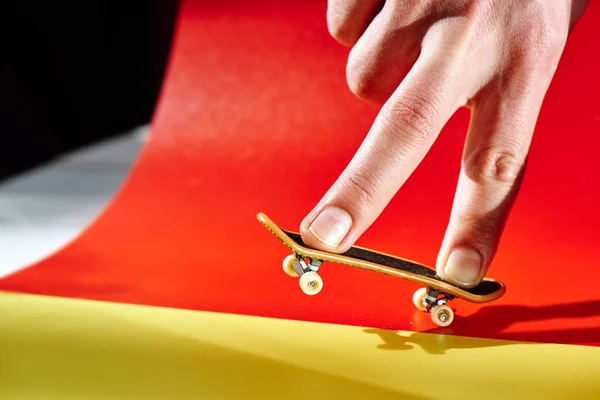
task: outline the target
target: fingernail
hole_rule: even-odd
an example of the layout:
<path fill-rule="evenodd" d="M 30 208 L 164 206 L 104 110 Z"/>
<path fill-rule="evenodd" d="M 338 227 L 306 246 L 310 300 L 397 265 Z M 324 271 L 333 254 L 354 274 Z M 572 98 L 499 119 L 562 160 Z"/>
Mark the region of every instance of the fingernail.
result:
<path fill-rule="evenodd" d="M 315 219 L 310 226 L 309 229 L 315 237 L 325 244 L 332 247 L 337 247 L 344 239 L 350 230 L 352 223 L 352 217 L 345 211 L 336 207 L 330 207 L 323 210 Z"/>
<path fill-rule="evenodd" d="M 447 276 L 457 283 L 455 284 L 469 286 L 475 284 L 478 280 L 481 269 L 482 259 L 478 252 L 471 248 L 458 248 L 453 250 L 448 259 L 444 270 Z"/>

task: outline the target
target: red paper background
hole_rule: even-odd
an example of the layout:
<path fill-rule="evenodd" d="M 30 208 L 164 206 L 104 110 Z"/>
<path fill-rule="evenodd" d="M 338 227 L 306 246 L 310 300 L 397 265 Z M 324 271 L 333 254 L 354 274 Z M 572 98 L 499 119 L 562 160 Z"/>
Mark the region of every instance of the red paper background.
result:
<path fill-rule="evenodd" d="M 289 252 L 255 220 L 260 210 L 288 229 L 297 229 L 299 222 L 341 172 L 361 142 L 378 110 L 353 97 L 345 83 L 345 64 L 348 50 L 335 43 L 326 30 L 326 1 L 201 2 L 188 0 L 183 2 L 170 65 L 148 143 L 128 179 L 105 213 L 73 243 L 40 263 L 0 281 L 2 290 L 358 325 L 532 341 L 600 345 L 599 232 L 600 221 L 597 154 L 600 123 L 600 50 L 597 45 L 600 6 L 593 1 L 572 35 L 544 105 L 537 128 L 525 181 L 489 275 L 508 284 L 507 295 L 495 303 L 478 307 L 459 300 L 453 302 L 458 314 L 452 327 L 435 330 L 428 315 L 415 311 L 410 298 L 417 285 L 381 275 L 334 264 L 323 267 L 324 290 L 316 297 L 304 296 L 295 280 L 282 273 L 281 261 Z M 461 150 L 469 115 L 462 109 L 447 125 L 429 155 L 379 219 L 357 244 L 433 264 L 448 218 L 460 163 Z"/>

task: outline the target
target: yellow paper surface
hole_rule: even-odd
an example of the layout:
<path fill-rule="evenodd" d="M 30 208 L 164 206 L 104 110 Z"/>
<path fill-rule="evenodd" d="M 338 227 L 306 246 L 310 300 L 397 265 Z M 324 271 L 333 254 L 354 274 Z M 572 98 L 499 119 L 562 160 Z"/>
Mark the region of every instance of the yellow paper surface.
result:
<path fill-rule="evenodd" d="M 445 399 L 554 398 L 600 399 L 600 348 L 592 347 L 514 342 L 406 332 L 205 312 L 201 312 L 19 294 L 0 293 L 0 399 L 261 399 L 270 398 L 293 399 Z"/>

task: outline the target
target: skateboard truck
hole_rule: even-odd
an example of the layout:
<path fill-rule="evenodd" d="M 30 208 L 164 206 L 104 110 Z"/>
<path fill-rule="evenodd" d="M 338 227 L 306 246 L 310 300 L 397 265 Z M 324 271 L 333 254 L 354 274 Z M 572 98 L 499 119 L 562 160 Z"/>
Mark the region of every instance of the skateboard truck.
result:
<path fill-rule="evenodd" d="M 445 293 L 437 289 L 429 287 L 421 288 L 416 291 L 413 296 L 413 303 L 417 309 L 431 313 L 431 317 L 434 323 L 443 327 L 450 325 L 454 318 L 454 312 L 446 303 L 454 298 L 454 296 Z"/>
<path fill-rule="evenodd" d="M 322 279 L 318 274 L 319 267 L 322 265 L 323 261 L 313 258 L 305 258 L 298 254 L 294 253 L 286 257 L 283 262 L 283 269 L 289 276 L 301 278 L 299 283 L 302 291 L 308 295 L 315 295 L 319 293 L 324 285 Z"/>

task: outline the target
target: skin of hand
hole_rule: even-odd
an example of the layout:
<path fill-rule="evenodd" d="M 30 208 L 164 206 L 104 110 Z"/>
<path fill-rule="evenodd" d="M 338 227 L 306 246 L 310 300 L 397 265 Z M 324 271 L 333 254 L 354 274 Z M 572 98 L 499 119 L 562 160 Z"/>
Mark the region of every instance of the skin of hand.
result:
<path fill-rule="evenodd" d="M 534 129 L 543 100 L 554 74 L 570 31 L 585 9 L 588 0 L 329 0 L 327 14 L 328 31 L 340 43 L 351 48 L 346 73 L 350 90 L 360 99 L 383 105 L 364 141 L 349 164 L 320 201 L 301 223 L 300 232 L 305 243 L 318 249 L 339 253 L 348 250 L 380 214 L 425 156 L 448 119 L 461 107 L 469 107 L 471 115 L 456 192 L 449 221 L 436 263 L 436 271 L 443 279 L 465 288 L 475 287 L 483 279 L 496 252 L 502 232 L 520 186 Z"/>

